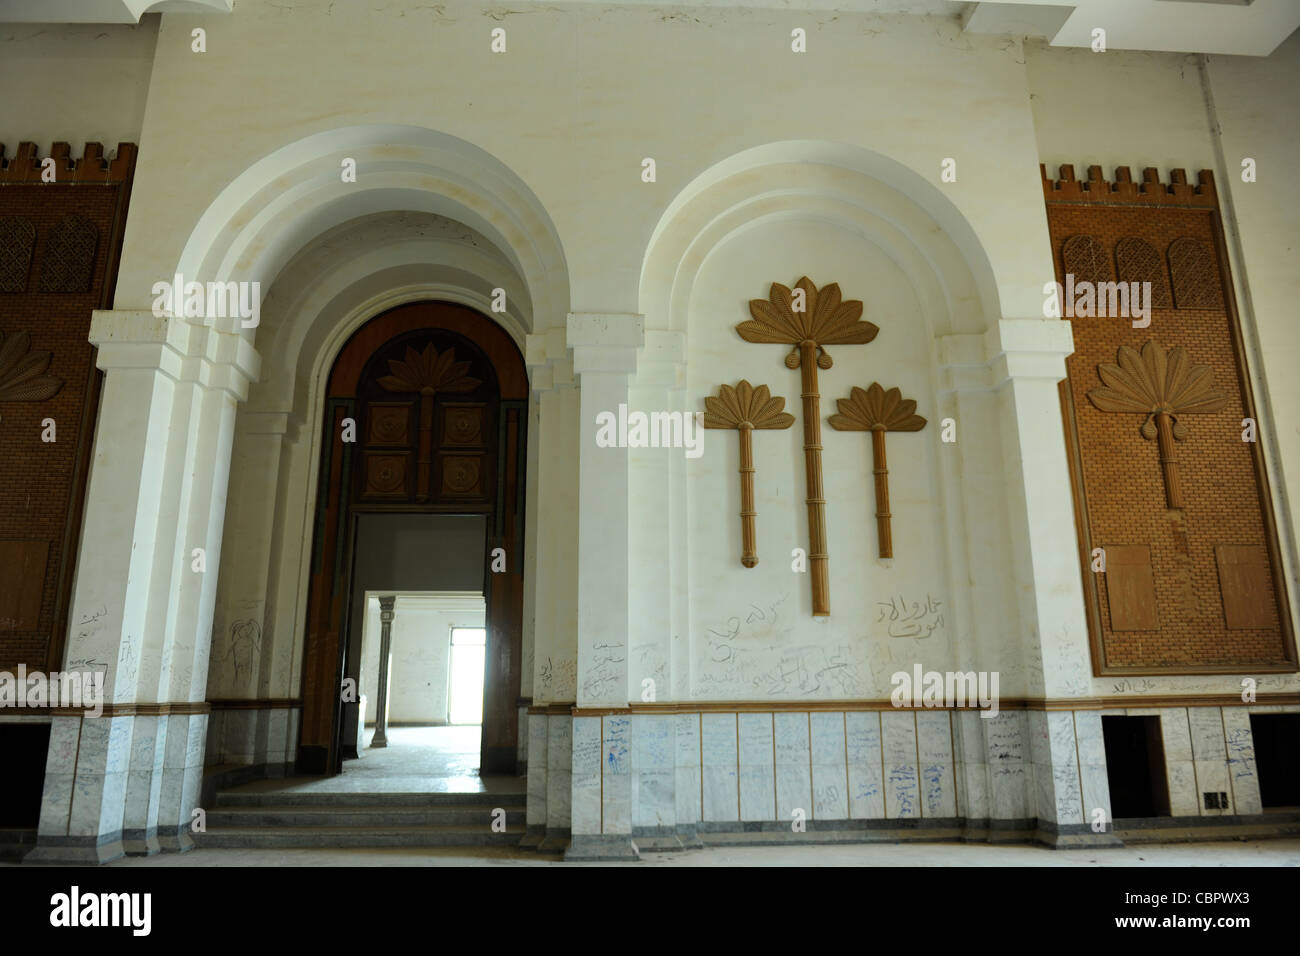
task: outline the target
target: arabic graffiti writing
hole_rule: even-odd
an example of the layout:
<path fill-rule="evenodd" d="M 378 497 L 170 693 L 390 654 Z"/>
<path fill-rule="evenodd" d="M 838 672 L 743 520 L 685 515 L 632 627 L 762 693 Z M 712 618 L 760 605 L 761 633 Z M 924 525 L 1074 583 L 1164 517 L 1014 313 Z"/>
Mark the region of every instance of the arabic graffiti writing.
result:
<path fill-rule="evenodd" d="M 923 600 L 909 601 L 903 594 L 891 595 L 888 600 L 876 602 L 877 613 L 873 623 L 876 637 L 905 638 L 930 638 L 937 630 L 942 634 L 945 624 L 943 608 L 944 602 L 937 600 L 927 591 Z"/>

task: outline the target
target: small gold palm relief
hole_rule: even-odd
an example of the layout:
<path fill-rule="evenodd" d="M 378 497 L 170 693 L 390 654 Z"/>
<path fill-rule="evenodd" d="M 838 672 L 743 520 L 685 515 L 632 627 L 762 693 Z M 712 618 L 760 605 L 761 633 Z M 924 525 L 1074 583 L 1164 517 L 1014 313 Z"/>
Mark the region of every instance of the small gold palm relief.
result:
<path fill-rule="evenodd" d="M 1086 396 L 1097 409 L 1108 412 L 1144 415 L 1139 431 L 1146 440 L 1157 439 L 1166 488 L 1167 505 L 1172 509 L 1183 508 L 1181 485 L 1174 450 L 1174 440 L 1186 440 L 1189 431 L 1178 416 L 1219 412 L 1227 405 L 1228 395 L 1213 388 L 1212 370 L 1209 366 L 1193 364 L 1183 348 L 1176 346 L 1166 352 L 1153 341 L 1148 341 L 1139 352 L 1127 346 L 1119 347 L 1116 364 L 1100 364 L 1097 370 L 1106 387 L 1091 389 Z"/>

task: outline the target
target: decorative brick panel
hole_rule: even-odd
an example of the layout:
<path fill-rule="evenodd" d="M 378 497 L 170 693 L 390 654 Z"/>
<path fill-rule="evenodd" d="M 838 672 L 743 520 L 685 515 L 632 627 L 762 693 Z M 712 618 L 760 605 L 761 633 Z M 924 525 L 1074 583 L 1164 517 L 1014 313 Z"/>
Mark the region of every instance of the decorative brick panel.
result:
<path fill-rule="evenodd" d="M 1167 185 L 1149 168 L 1137 184 L 1125 167 L 1109 182 L 1094 165 L 1086 181 L 1076 181 L 1072 167 L 1062 166 L 1060 180 L 1042 179 L 1058 279 L 1063 282 L 1069 264 L 1093 269 L 1096 242 L 1121 281 L 1152 281 L 1150 326 L 1133 328 L 1133 317 L 1072 318 L 1075 353 L 1067 361 L 1068 380 L 1061 385 L 1096 673 L 1211 673 L 1295 670 L 1295 647 L 1265 473 L 1258 443 L 1242 442 L 1242 419 L 1255 418 L 1226 262 L 1213 176 L 1202 171 L 1197 185 L 1189 184 L 1183 170 L 1173 170 Z M 1122 346 L 1139 352 L 1153 340 L 1167 357 L 1180 347 L 1204 400 L 1183 415 L 1127 414 L 1098 407 L 1086 396 L 1103 385 L 1098 367 L 1115 364 Z M 1092 550 L 1119 541 L 1128 544 L 1117 568 L 1109 548 L 1106 575 L 1092 571 Z M 1180 489 L 1181 508 L 1170 508 L 1167 484 L 1172 464 Z M 1148 555 L 1154 614 L 1146 613 L 1146 571 L 1134 556 Z"/>
<path fill-rule="evenodd" d="M 35 144 L 23 143 L 8 162 L 0 145 L 0 339 L 24 347 L 18 369 L 22 383 L 0 391 L 0 568 L 5 609 L 0 609 L 0 671 L 24 663 L 33 668 L 61 667 L 82 505 L 99 387 L 93 348 L 87 340 L 92 309 L 110 307 L 136 154 L 135 145 L 119 144 L 114 160 L 105 160 L 100 144 L 88 143 L 81 159 L 74 161 L 67 143 L 53 144 L 55 182 L 41 182 L 42 162 Z M 42 441 L 44 419 L 53 419 L 55 442 Z M 17 546 L 23 549 L 20 561 L 11 551 Z"/>

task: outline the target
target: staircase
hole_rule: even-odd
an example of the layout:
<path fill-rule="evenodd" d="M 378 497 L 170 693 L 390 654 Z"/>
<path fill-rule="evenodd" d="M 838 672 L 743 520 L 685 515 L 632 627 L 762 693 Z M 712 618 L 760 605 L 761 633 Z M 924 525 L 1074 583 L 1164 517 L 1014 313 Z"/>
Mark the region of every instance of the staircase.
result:
<path fill-rule="evenodd" d="M 214 807 L 207 811 L 206 832 L 192 834 L 198 848 L 247 848 L 260 849 L 315 848 L 446 847 L 517 846 L 525 831 L 525 793 L 450 794 L 237 792 L 218 792 Z M 504 809 L 505 831 L 493 831 L 494 809 Z"/>

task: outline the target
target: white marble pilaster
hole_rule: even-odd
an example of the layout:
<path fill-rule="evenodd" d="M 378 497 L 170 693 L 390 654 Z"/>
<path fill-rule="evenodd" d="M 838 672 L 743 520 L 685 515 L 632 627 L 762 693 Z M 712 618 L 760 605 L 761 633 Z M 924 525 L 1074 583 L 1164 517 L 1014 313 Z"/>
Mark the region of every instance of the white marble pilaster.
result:
<path fill-rule="evenodd" d="M 530 714 L 526 723 L 529 741 L 529 754 L 526 808 L 526 826 L 530 832 L 537 828 L 544 832 L 547 822 L 547 797 L 548 793 L 547 778 L 549 755 L 549 737 L 547 725 L 549 714 Z"/>
<path fill-rule="evenodd" d="M 811 712 L 810 717 L 810 739 L 813 809 L 812 817 L 821 820 L 849 820 L 846 726 L 846 715 L 842 712 Z"/>
<path fill-rule="evenodd" d="M 885 811 L 888 818 L 904 818 L 920 816 L 921 806 L 917 764 L 918 760 L 915 716 L 911 710 L 881 711 L 882 749 L 885 791 Z"/>
<path fill-rule="evenodd" d="M 693 713 L 673 715 L 674 745 L 674 756 L 676 788 L 675 794 L 676 820 L 679 825 L 691 826 L 703 820 L 701 769 L 701 715 Z"/>
<path fill-rule="evenodd" d="M 571 517 L 577 513 L 578 491 L 578 398 L 571 359 L 565 341 L 565 329 L 557 328 L 527 337 L 527 354 L 533 403 L 537 410 L 536 431 L 530 434 L 530 448 L 536 436 L 536 467 L 528 476 L 538 502 L 535 531 L 536 560 L 530 577 L 533 581 L 532 650 L 532 698 L 535 705 L 576 701 L 577 645 L 577 526 Z"/>
<path fill-rule="evenodd" d="M 571 819 L 571 832 L 575 835 L 598 835 L 602 833 L 602 743 L 602 717 L 573 717 L 572 722 Z"/>
<path fill-rule="evenodd" d="M 567 715 L 547 715 L 547 727 L 546 824 L 548 832 L 566 833 L 571 829 L 572 795 L 573 719 Z"/>
<path fill-rule="evenodd" d="M 139 703 L 190 703 L 203 700 L 235 402 L 243 398 L 260 360 L 240 335 L 143 312 L 100 312 L 92 316 L 90 339 L 98 348 L 97 363 L 105 375 L 75 581 L 66 668 L 104 670 L 107 701 L 119 707 Z M 167 814 L 165 778 L 157 787 L 152 777 L 165 776 L 167 745 L 161 719 L 144 718 L 136 729 L 133 714 L 82 720 L 67 827 L 40 833 L 37 859 L 97 860 L 119 848 L 124 828 L 135 852 L 151 852 L 160 827 L 173 834 L 188 822 L 193 803 Z M 186 791 L 195 800 L 203 749 L 202 740 L 187 748 L 177 769 L 197 781 Z M 61 805 L 45 808 L 41 819 L 52 822 L 66 816 Z M 203 548 L 206 570 L 195 570 L 195 548 Z"/>
<path fill-rule="evenodd" d="M 739 819 L 737 718 L 735 714 L 706 713 L 701 715 L 702 819 L 707 822 L 733 822 Z"/>
<path fill-rule="evenodd" d="M 630 834 L 632 827 L 632 801 L 633 754 L 635 731 L 632 714 L 610 714 L 601 718 L 602 748 L 600 764 L 601 832 L 607 834 Z"/>
<path fill-rule="evenodd" d="M 1196 781 L 1199 811 L 1202 816 L 1222 816 L 1237 812 L 1229 773 L 1228 758 L 1223 719 L 1220 707 L 1189 707 L 1187 711 Z M 1204 792 L 1227 793 L 1229 804 L 1227 808 L 1209 809 L 1204 806 Z"/>
<path fill-rule="evenodd" d="M 923 817 L 951 818 L 957 815 L 954 779 L 954 762 L 950 716 L 948 711 L 917 711 L 916 716 L 921 811 Z"/>
<path fill-rule="evenodd" d="M 1197 791 L 1187 708 L 1165 709 L 1159 713 L 1170 803 L 1171 816 L 1199 816 L 1201 800 Z"/>
<path fill-rule="evenodd" d="M 626 707 L 630 698 L 628 657 L 629 557 L 629 457 L 627 447 L 602 447 L 596 443 L 602 416 L 611 416 L 617 422 L 628 403 L 630 376 L 635 372 L 637 350 L 643 343 L 642 316 L 630 314 L 570 313 L 565 340 L 572 351 L 574 374 L 579 378 L 578 475 L 578 675 L 577 704 L 582 707 Z"/>
<path fill-rule="evenodd" d="M 1091 825 L 1095 818 L 1096 811 L 1100 810 L 1108 830 L 1113 826 L 1113 817 L 1109 793 L 1109 782 L 1101 714 L 1096 711 L 1075 711 L 1074 719 L 1084 821 Z"/>
<path fill-rule="evenodd" d="M 1221 713 L 1225 731 L 1231 794 L 1235 814 L 1258 814 L 1263 812 L 1250 715 L 1244 707 L 1222 707 Z"/>
<path fill-rule="evenodd" d="M 885 819 L 883 761 L 879 712 L 863 712 L 850 712 L 845 715 L 850 817 L 854 819 Z"/>
<path fill-rule="evenodd" d="M 773 715 L 775 751 L 776 799 L 777 820 L 787 824 L 799 819 L 805 821 L 814 819 L 811 767 L 811 745 L 808 712 L 778 712 Z"/>
<path fill-rule="evenodd" d="M 635 716 L 635 751 L 632 793 L 633 825 L 639 827 L 672 827 L 676 825 L 675 770 L 674 764 L 676 751 L 674 722 L 675 715 L 645 714 Z"/>
<path fill-rule="evenodd" d="M 770 713 L 741 713 L 737 715 L 739 808 L 741 821 L 762 821 L 779 819 L 776 807 L 773 720 L 774 715 Z"/>

